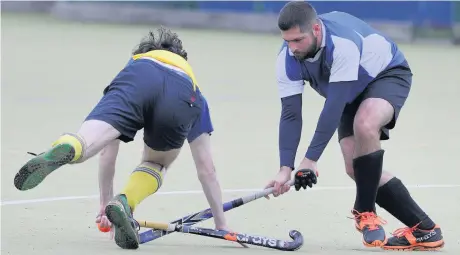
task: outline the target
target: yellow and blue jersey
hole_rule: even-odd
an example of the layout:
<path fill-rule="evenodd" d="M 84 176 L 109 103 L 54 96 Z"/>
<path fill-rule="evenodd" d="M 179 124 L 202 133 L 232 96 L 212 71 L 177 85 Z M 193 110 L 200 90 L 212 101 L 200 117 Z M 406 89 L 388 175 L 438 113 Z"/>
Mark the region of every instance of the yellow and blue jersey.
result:
<path fill-rule="evenodd" d="M 126 65 L 129 66 L 137 60 L 142 59 L 148 59 L 157 63 L 167 68 L 176 74 L 188 80 L 192 85 L 195 92 L 197 96 L 201 98 L 202 106 L 202 111 L 200 117 L 193 125 L 191 129 L 187 138 L 188 142 L 191 142 L 200 135 L 204 133 L 210 133 L 214 131 L 210 115 L 209 107 L 207 101 L 203 95 L 198 84 L 192 69 L 185 59 L 178 55 L 168 51 L 160 50 L 152 51 L 135 55 L 130 59 Z"/>

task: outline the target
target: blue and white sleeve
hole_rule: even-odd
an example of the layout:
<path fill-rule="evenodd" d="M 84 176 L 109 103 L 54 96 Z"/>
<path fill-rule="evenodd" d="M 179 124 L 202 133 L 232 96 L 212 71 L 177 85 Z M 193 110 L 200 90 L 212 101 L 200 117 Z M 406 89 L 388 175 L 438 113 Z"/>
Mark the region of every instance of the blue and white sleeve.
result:
<path fill-rule="evenodd" d="M 288 47 L 284 46 L 277 57 L 276 68 L 276 72 L 279 94 L 282 105 L 282 109 L 279 126 L 279 152 L 280 166 L 287 166 L 294 170 L 295 157 L 301 136 L 302 124 L 302 94 L 304 90 L 304 81 L 302 77 L 300 65 L 290 53 Z"/>

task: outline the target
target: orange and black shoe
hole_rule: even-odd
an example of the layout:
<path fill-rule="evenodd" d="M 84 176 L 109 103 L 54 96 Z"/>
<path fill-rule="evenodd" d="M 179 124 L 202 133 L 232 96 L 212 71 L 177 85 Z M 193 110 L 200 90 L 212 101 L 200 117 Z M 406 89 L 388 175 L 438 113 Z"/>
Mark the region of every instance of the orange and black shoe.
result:
<path fill-rule="evenodd" d="M 373 212 L 363 212 L 361 213 L 355 210 L 352 211 L 354 216 L 356 229 L 363 234 L 363 244 L 367 247 L 382 247 L 387 241 L 385 231 L 382 225 L 387 223 Z"/>
<path fill-rule="evenodd" d="M 407 227 L 398 229 L 393 232 L 393 237 L 389 238 L 388 241 L 382 248 L 386 250 L 414 251 L 435 251 L 440 249 L 444 246 L 444 242 L 441 230 L 437 224 L 432 230 L 422 230 L 417 228 L 417 225 L 411 228 Z"/>

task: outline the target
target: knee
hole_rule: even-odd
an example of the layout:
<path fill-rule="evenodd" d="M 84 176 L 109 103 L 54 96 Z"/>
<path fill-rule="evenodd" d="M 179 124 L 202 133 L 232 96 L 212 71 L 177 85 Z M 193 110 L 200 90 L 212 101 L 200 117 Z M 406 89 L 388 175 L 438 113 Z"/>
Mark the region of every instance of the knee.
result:
<path fill-rule="evenodd" d="M 152 170 L 153 171 L 160 173 L 164 172 L 167 169 L 163 165 L 155 162 L 149 161 L 142 161 L 142 163 L 137 167 L 143 168 L 147 168 Z"/>
<path fill-rule="evenodd" d="M 355 117 L 353 129 L 354 129 L 354 134 L 357 139 L 378 139 L 379 137 L 379 133 L 381 128 L 377 121 L 373 121 L 373 120 L 370 115 L 364 112 L 359 115 Z"/>
<path fill-rule="evenodd" d="M 367 139 L 379 139 L 380 135 L 381 128 L 391 121 L 394 115 L 394 110 L 392 105 L 387 101 L 383 99 L 377 98 L 368 98 L 362 102 L 355 117 L 353 125 L 354 133 L 355 137 L 360 140 Z"/>

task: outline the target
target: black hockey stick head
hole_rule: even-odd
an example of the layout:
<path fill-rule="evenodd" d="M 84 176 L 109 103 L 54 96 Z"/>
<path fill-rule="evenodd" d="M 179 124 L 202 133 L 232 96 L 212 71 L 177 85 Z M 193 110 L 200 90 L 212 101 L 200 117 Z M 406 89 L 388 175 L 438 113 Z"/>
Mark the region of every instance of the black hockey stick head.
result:
<path fill-rule="evenodd" d="M 293 239 L 293 241 L 285 243 L 285 247 L 283 250 L 289 251 L 293 251 L 297 250 L 303 246 L 304 240 L 302 235 L 299 231 L 295 230 L 292 230 L 289 232 L 289 236 Z"/>
<path fill-rule="evenodd" d="M 288 241 L 264 236 L 254 235 L 242 233 L 231 232 L 223 230 L 218 230 L 206 228 L 195 227 L 193 226 L 182 225 L 176 230 L 183 233 L 205 236 L 213 238 L 222 239 L 229 241 L 236 242 L 243 244 L 247 244 L 259 246 L 284 251 L 294 251 L 299 249 L 303 244 L 303 237 L 301 233 L 296 230 L 290 230 L 289 235 L 293 241 Z"/>
<path fill-rule="evenodd" d="M 279 239 L 275 239 L 267 237 L 244 234 L 238 233 L 235 237 L 235 241 L 254 245 L 268 248 L 275 249 L 282 251 L 295 251 L 302 247 L 303 243 L 303 236 L 299 231 L 295 230 L 290 230 L 289 235 L 293 241 L 287 241 Z M 230 239 L 225 238 L 228 240 Z"/>

